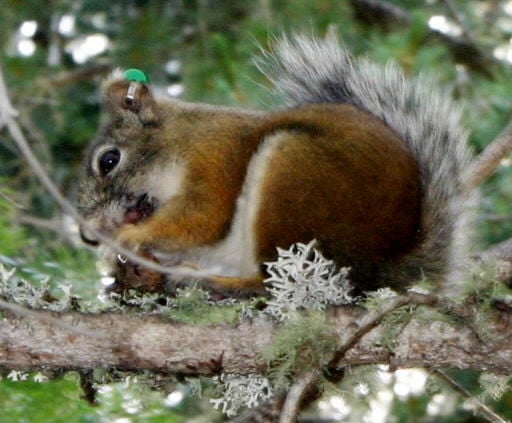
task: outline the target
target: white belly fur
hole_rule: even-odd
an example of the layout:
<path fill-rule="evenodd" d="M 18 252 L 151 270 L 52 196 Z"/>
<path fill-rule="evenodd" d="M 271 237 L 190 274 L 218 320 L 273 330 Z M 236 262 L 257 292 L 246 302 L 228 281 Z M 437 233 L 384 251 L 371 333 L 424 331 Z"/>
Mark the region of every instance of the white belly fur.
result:
<path fill-rule="evenodd" d="M 179 259 L 182 263 L 188 262 L 200 270 L 212 275 L 239 277 L 250 277 L 260 272 L 259 265 L 256 254 L 256 241 L 253 230 L 261 202 L 261 190 L 266 170 L 269 165 L 272 154 L 284 138 L 283 133 L 276 133 L 266 138 L 252 158 L 249 164 L 247 174 L 239 197 L 237 201 L 235 212 L 230 230 L 225 239 L 213 246 L 197 248 L 192 251 L 181 253 Z M 176 265 L 176 257 L 172 260 Z"/>

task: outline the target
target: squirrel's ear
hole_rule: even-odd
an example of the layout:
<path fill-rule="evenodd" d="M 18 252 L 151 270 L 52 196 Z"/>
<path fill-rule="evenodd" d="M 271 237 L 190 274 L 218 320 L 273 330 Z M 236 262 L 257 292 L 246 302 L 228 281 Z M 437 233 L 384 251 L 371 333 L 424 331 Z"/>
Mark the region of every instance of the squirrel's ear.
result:
<path fill-rule="evenodd" d="M 115 71 L 110 78 L 105 81 L 102 86 L 103 100 L 107 110 L 115 119 L 120 119 L 126 123 L 135 122 L 133 118 L 137 118 L 144 125 L 158 125 L 159 119 L 158 106 L 147 84 L 140 82 L 125 80 L 121 72 Z"/>

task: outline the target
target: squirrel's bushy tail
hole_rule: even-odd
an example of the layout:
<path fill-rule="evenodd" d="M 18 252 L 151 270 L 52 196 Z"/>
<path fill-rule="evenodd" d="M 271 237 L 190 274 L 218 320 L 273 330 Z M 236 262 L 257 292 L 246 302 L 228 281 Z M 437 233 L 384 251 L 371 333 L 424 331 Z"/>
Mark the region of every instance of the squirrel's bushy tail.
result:
<path fill-rule="evenodd" d="M 330 35 L 324 41 L 300 35 L 292 38 L 283 37 L 276 43 L 274 52 L 265 57 L 262 68 L 274 83 L 276 90 L 290 106 L 311 103 L 350 103 L 367 111 L 382 120 L 400 135 L 416 159 L 420 169 L 423 193 L 420 242 L 410 254 L 382 269 L 385 279 L 393 280 L 398 286 L 411 283 L 425 275 L 428 280 L 457 282 L 468 243 L 469 223 L 474 196 L 463 189 L 462 176 L 470 161 L 470 150 L 467 144 L 467 134 L 461 127 L 459 109 L 453 105 L 447 95 L 441 95 L 432 82 L 424 78 L 406 79 L 400 70 L 395 66 L 382 67 L 364 60 L 354 59 L 339 43 L 334 35 Z"/>

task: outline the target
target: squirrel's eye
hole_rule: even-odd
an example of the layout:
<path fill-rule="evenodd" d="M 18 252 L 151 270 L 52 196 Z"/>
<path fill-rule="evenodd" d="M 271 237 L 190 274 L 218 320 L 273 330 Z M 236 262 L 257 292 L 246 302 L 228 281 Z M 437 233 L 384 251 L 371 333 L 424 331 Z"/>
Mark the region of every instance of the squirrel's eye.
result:
<path fill-rule="evenodd" d="M 118 164 L 120 162 L 121 154 L 118 149 L 110 149 L 101 154 L 98 160 L 98 168 L 101 176 L 105 176 L 111 172 Z"/>

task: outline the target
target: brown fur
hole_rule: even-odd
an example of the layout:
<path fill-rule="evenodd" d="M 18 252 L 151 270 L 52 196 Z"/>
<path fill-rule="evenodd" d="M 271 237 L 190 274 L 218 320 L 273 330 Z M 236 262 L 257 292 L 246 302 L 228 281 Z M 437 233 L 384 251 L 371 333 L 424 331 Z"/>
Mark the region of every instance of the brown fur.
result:
<path fill-rule="evenodd" d="M 243 183 L 248 163 L 259 142 L 257 126 L 260 119 L 258 114 L 238 112 L 231 109 L 214 109 L 208 106 L 203 107 L 171 102 L 159 104 L 161 118 L 156 127 L 152 129 L 151 137 L 158 145 L 159 151 L 169 153 L 170 157 L 175 156 L 186 163 L 187 171 L 182 194 L 162 206 L 152 217 L 137 225 L 126 225 L 120 228 L 118 234 L 120 241 L 127 245 L 151 247 L 176 250 L 209 245 L 221 239 L 227 233 L 234 210 L 235 203 Z"/>
<path fill-rule="evenodd" d="M 381 262 L 396 259 L 410 250 L 417 240 L 420 224 L 421 192 L 417 164 L 396 134 L 378 119 L 349 105 L 309 105 L 276 115 L 269 126 L 274 131 L 284 130 L 284 138 L 272 157 L 265 177 L 256 225 L 256 237 L 260 261 L 269 261 L 276 257 L 276 246 L 284 246 L 316 239 L 324 253 L 345 266 L 352 266 L 351 276 L 358 284 L 375 283 L 372 267 Z"/>
<path fill-rule="evenodd" d="M 156 103 L 145 86 L 141 86 L 134 101 L 127 103 L 124 94 L 129 82 L 119 81 L 106 87 L 107 103 L 113 119 L 105 133 L 112 138 L 125 143 L 145 160 L 154 157 L 148 164 L 143 161 L 126 170 L 125 179 L 136 181 L 137 172 L 146 172 L 157 165 L 175 160 L 184 164 L 186 170 L 182 188 L 178 194 L 141 222 L 121 225 L 115 232 L 117 239 L 124 245 L 134 249 L 174 252 L 213 245 L 222 240 L 229 231 L 250 161 L 260 146 L 273 137 L 280 137 L 278 145 L 269 158 L 268 168 L 262 180 L 253 233 L 257 259 L 260 264 L 276 258 L 276 248 L 317 239 L 324 254 L 336 260 L 339 265 L 352 267 L 351 277 L 358 287 L 381 286 L 376 270 L 382 263 L 395 261 L 414 247 L 420 230 L 421 191 L 417 164 L 397 134 L 377 118 L 351 105 L 310 105 L 272 114 L 240 112 L 231 109 L 175 102 Z M 211 281 L 218 287 L 239 290 L 259 290 L 262 274 L 234 278 L 212 275 Z M 106 176 L 104 184 L 115 184 L 115 177 L 110 181 Z"/>
<path fill-rule="evenodd" d="M 166 100 L 155 100 L 148 85 L 125 81 L 119 71 L 102 85 L 109 120 L 90 147 L 79 186 L 78 205 L 87 223 L 81 229 L 83 240 L 97 245 L 97 231 L 168 266 L 180 265 L 198 270 L 189 273 L 173 269 L 177 284 L 181 277 L 205 277 L 218 287 L 247 292 L 261 288 L 263 262 L 276 258 L 276 248 L 317 238 L 321 251 L 340 266 L 350 266 L 352 283 L 361 291 L 386 286 L 402 289 L 424 277 L 446 292 L 457 290 L 463 277 L 471 230 L 472 213 L 477 196 L 464 189 L 463 175 L 471 156 L 466 132 L 460 122 L 460 110 L 431 81 L 421 78 L 407 78 L 394 66 L 383 67 L 355 58 L 332 36 L 324 40 L 297 35 L 281 38 L 260 65 L 289 109 L 272 114 Z M 105 247 L 103 257 L 118 266 L 113 249 Z M 140 272 L 136 267 L 127 273 L 136 277 Z M 139 286 L 135 280 L 127 285 Z"/>

